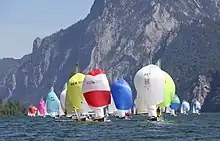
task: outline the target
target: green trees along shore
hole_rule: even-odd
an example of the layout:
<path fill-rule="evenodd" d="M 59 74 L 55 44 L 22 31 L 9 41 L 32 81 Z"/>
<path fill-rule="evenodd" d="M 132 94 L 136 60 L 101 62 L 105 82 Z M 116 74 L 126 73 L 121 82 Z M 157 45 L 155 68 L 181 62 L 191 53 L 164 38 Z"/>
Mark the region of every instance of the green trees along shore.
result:
<path fill-rule="evenodd" d="M 13 101 L 3 102 L 1 99 L 0 102 L 0 116 L 17 116 L 26 114 L 26 109 L 25 109 L 23 104 L 19 102 L 15 101 L 11 102 Z"/>

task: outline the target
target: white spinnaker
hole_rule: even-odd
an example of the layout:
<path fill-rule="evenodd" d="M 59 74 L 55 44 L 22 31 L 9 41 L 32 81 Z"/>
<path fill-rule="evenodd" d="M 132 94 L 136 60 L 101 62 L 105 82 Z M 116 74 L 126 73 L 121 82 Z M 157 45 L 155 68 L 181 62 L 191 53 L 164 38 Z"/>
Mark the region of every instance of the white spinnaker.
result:
<path fill-rule="evenodd" d="M 83 90 L 82 88 L 83 93 L 94 91 L 110 91 L 110 88 L 108 80 L 106 74 L 99 74 L 95 76 L 87 75 L 86 76 L 83 83 Z M 93 83 L 95 84 L 90 84 Z"/>
<path fill-rule="evenodd" d="M 143 99 L 139 98 L 139 95 L 141 94 L 137 94 L 136 103 L 136 113 L 139 114 L 143 114 L 148 113 L 148 109 L 146 104 Z"/>
<path fill-rule="evenodd" d="M 162 102 L 164 98 L 164 95 L 165 79 L 161 69 L 158 67 L 154 65 L 148 65 L 139 70 L 136 74 L 134 78 L 134 83 L 138 96 L 138 98 L 145 103 L 140 105 L 145 105 L 148 110 L 148 115 L 151 116 L 155 116 L 156 110 L 156 105 L 157 105 Z M 142 109 L 144 109 L 143 107 Z M 137 104 L 138 106 L 138 103 Z"/>

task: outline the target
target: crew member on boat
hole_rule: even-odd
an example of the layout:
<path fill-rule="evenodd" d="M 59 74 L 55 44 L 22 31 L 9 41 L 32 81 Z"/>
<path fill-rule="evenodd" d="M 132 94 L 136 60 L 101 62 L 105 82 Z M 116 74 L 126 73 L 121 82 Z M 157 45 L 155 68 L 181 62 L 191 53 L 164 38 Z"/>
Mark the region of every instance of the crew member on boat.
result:
<path fill-rule="evenodd" d="M 157 117 L 161 117 L 162 116 L 160 108 L 158 106 L 157 111 Z"/>

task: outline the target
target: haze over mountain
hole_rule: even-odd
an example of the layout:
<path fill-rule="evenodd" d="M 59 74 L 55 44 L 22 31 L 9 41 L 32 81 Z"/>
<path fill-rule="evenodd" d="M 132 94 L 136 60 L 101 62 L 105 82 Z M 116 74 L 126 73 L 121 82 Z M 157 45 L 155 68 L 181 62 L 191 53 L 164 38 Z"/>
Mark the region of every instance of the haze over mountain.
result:
<path fill-rule="evenodd" d="M 25 56 L 5 75 L 1 77 L 1 81 L 0 98 L 24 101 L 28 104 L 32 103 L 36 104 L 42 96 L 46 96 L 50 86 L 55 85 L 55 91 L 59 94 L 64 84 L 67 80 L 76 63 L 79 62 L 80 70 L 86 72 L 94 67 L 98 64 L 100 68 L 104 69 L 111 83 L 118 76 L 124 77 L 133 87 L 133 77 L 137 70 L 151 62 L 156 63 L 158 59 L 162 59 L 162 68 L 170 74 L 176 83 L 177 93 L 181 99 L 186 99 L 190 101 L 193 97 L 197 97 L 202 104 L 204 111 L 220 111 L 219 101 L 220 99 L 220 84 L 218 81 L 220 78 L 220 53 L 219 42 L 220 44 L 219 4 L 219 0 L 147 0 L 95 0 L 89 15 L 86 18 L 67 28 L 42 39 L 36 38 L 33 43 L 32 53 Z"/>

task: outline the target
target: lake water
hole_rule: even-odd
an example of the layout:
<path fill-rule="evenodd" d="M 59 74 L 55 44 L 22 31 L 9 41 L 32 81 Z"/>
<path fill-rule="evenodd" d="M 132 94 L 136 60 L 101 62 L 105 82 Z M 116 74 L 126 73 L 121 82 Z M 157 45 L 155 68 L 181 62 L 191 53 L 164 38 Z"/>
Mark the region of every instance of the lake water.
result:
<path fill-rule="evenodd" d="M 178 117 L 165 116 L 165 121 L 157 122 L 148 122 L 144 117 L 140 116 L 133 116 L 132 120 L 128 121 L 116 119 L 112 119 L 112 122 L 100 123 L 75 123 L 71 121 L 54 119 L 48 118 L 41 118 L 37 117 L 33 118 L 29 117 L 8 117 L 0 118 L 0 141 L 67 141 L 131 141 L 129 140 L 138 141 L 192 141 L 196 140 L 201 141 L 220 141 L 220 114 L 202 114 L 199 116 L 176 116 Z"/>

